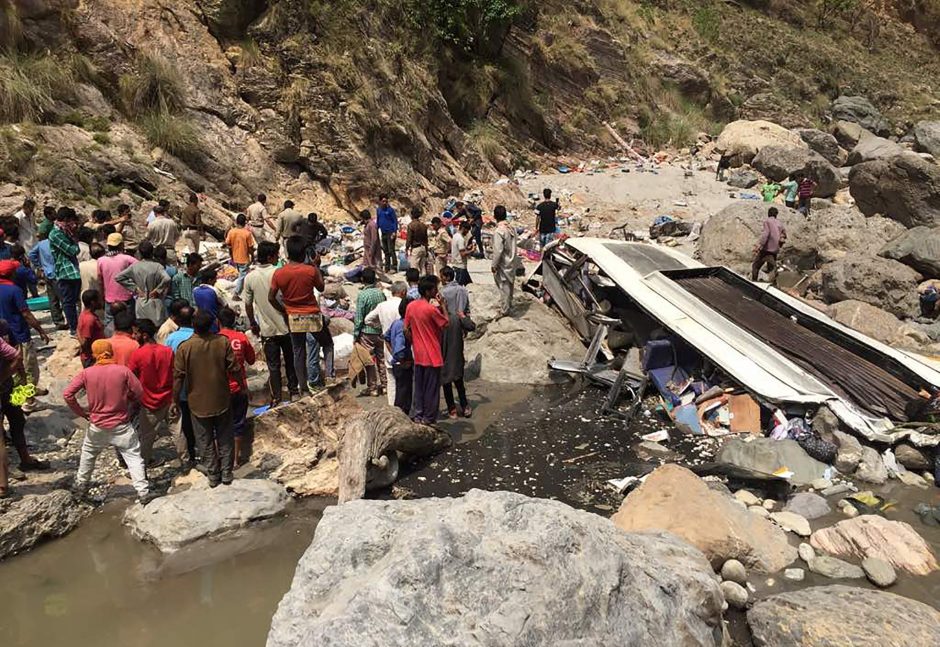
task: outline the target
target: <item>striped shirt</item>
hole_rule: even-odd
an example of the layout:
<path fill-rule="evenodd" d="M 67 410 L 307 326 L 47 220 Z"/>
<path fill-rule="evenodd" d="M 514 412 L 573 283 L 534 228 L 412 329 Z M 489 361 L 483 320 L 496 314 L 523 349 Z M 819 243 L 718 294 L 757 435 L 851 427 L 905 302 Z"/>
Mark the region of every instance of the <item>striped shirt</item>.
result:
<path fill-rule="evenodd" d="M 49 235 L 50 246 L 54 262 L 56 280 L 81 280 L 78 264 L 78 255 L 81 249 L 68 233 L 56 225 Z"/>
<path fill-rule="evenodd" d="M 359 292 L 356 303 L 356 312 L 354 322 L 354 337 L 363 334 L 382 334 L 381 328 L 374 326 L 365 325 L 365 317 L 369 314 L 381 303 L 385 301 L 385 296 L 383 292 L 376 287 L 369 287 Z"/>

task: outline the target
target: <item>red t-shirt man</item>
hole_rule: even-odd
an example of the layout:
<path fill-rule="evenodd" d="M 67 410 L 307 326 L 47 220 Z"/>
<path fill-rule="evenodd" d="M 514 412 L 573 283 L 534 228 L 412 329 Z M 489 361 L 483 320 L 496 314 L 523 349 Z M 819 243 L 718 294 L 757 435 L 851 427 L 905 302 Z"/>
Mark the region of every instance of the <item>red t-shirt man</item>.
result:
<path fill-rule="evenodd" d="M 320 270 L 307 264 L 296 262 L 289 263 L 275 271 L 272 278 L 272 289 L 280 292 L 284 307 L 288 314 L 316 314 L 320 312 L 318 302 L 314 293 L 314 289 L 323 291 L 324 283 Z"/>
<path fill-rule="evenodd" d="M 415 366 L 439 367 L 443 366 L 443 359 L 441 345 L 441 334 L 448 323 L 448 319 L 439 308 L 422 298 L 409 304 L 405 314 L 405 327 L 411 331 L 411 338 Z"/>
<path fill-rule="evenodd" d="M 80 314 L 77 326 L 77 336 L 80 341 L 82 350 L 80 357 L 84 366 L 93 360 L 90 349 L 92 344 L 96 341 L 105 337 L 103 324 L 93 310 L 85 308 Z"/>
<path fill-rule="evenodd" d="M 228 375 L 230 393 L 234 395 L 241 392 L 247 388 L 245 365 L 253 365 L 256 360 L 256 353 L 250 341 L 244 333 L 228 328 L 221 328 L 219 334 L 228 338 L 238 363 L 241 368 L 241 372 L 239 376 Z"/>
<path fill-rule="evenodd" d="M 146 343 L 131 353 L 127 366 L 140 381 L 143 391 L 141 404 L 149 410 L 156 411 L 172 403 L 173 391 L 173 369 L 174 355 L 171 348 L 155 343 Z"/>

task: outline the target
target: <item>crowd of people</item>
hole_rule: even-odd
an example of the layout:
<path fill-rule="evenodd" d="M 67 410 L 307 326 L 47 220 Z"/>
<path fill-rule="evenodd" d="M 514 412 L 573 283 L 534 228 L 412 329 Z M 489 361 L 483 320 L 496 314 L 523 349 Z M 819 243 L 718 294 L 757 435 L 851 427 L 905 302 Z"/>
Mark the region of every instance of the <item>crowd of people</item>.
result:
<path fill-rule="evenodd" d="M 223 240 L 238 277 L 231 293 L 216 286 L 219 264 L 206 263 L 200 250 L 206 231 L 198 195 L 192 194 L 179 212 L 167 201 L 158 202 L 146 217 L 145 234 L 132 218 L 128 205 L 118 207 L 116 217 L 99 210 L 84 222 L 71 207 L 46 208 L 37 223 L 34 200 L 26 200 L 6 234 L 0 254 L 0 404 L 22 471 L 49 469 L 49 465 L 30 455 L 25 433 L 26 415 L 37 406 L 35 396 L 43 396 L 33 336 L 48 344 L 51 338 L 29 306 L 43 283 L 53 325 L 75 339 L 82 367 L 65 388 L 63 398 L 74 413 L 88 421 L 73 489 L 81 497 L 87 492 L 98 456 L 111 445 L 128 471 L 141 503 L 154 498 L 146 472 L 157 463 L 153 445 L 160 435 L 173 435 L 182 468 L 204 471 L 211 487 L 232 483 L 234 469 L 244 460 L 249 402 L 246 367 L 258 361 L 252 341 L 237 325 L 241 322 L 256 337 L 269 372 L 270 406 L 318 392 L 335 382 L 333 338 L 318 299 L 325 288 L 320 246 L 329 234 L 315 214 L 302 215 L 288 199 L 276 217 L 269 214 L 264 194 L 234 219 Z M 413 207 L 405 235 L 400 236 L 398 215 L 383 195 L 373 215 L 369 210 L 361 212 L 364 245 L 354 324 L 355 347 L 362 352 L 367 395 L 383 396 L 417 422 L 431 424 L 438 419 L 442 392 L 450 418 L 472 415 L 464 383 L 464 336 L 475 327 L 470 315 L 468 259 L 483 256 L 482 214 L 459 203 L 425 226 L 422 207 Z M 489 266 L 502 293 L 501 314 L 508 314 L 512 301 L 516 262 L 516 232 L 508 223 L 505 207 L 495 207 Z M 5 443 L 0 443 L 0 497 L 9 491 Z M 384 288 L 377 273 L 405 270 L 401 281 L 383 275 Z M 22 387 L 29 396 L 22 403 L 13 394 Z"/>

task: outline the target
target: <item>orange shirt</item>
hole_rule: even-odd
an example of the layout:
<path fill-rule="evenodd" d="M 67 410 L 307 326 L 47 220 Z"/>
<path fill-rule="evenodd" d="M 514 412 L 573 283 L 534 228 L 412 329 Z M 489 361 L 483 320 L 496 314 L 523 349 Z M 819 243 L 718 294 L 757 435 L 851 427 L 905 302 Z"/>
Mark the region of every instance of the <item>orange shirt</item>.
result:
<path fill-rule="evenodd" d="M 280 292 L 284 307 L 288 314 L 314 314 L 319 313 L 319 306 L 313 289 L 324 290 L 324 281 L 318 269 L 306 264 L 291 262 L 273 272 L 272 287 Z"/>
<path fill-rule="evenodd" d="M 139 343 L 128 334 L 120 331 L 115 331 L 112 337 L 107 340 L 111 343 L 113 353 L 113 357 L 116 363 L 124 366 L 128 365 L 130 358 L 134 351 L 139 348 Z"/>
<path fill-rule="evenodd" d="M 225 244 L 230 247 L 233 262 L 240 265 L 249 264 L 251 261 L 251 252 L 255 245 L 254 238 L 251 232 L 245 228 L 236 227 L 229 230 L 225 240 Z"/>

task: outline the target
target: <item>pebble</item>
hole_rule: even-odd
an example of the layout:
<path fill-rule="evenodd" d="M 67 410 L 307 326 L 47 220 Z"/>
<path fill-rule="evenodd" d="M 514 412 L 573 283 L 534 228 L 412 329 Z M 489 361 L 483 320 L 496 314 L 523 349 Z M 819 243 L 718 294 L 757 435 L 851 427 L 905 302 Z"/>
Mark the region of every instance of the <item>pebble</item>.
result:
<path fill-rule="evenodd" d="M 856 517 L 860 514 L 857 508 L 846 500 L 841 500 L 839 504 L 842 512 L 846 517 L 852 518 Z"/>
<path fill-rule="evenodd" d="M 927 482 L 931 484 L 935 482 L 935 478 L 933 474 L 930 472 L 924 472 L 922 476 Z"/>
<path fill-rule="evenodd" d="M 763 518 L 769 518 L 770 514 L 763 506 L 755 505 L 748 508 L 749 511 Z"/>
<path fill-rule="evenodd" d="M 816 555 L 814 548 L 809 544 L 804 542 L 799 545 L 798 550 L 799 557 L 805 562 L 808 563 L 814 559 Z"/>
<path fill-rule="evenodd" d="M 765 509 L 769 511 L 774 510 L 777 502 L 772 499 L 765 499 L 762 504 Z"/>
<path fill-rule="evenodd" d="M 899 480 L 907 485 L 925 489 L 929 488 L 929 483 L 920 476 L 913 472 L 909 471 L 897 473 L 897 478 Z"/>
<path fill-rule="evenodd" d="M 784 578 L 791 581 L 804 581 L 805 573 L 804 569 L 798 568 L 793 568 L 791 569 L 786 569 L 784 572 Z"/>
<path fill-rule="evenodd" d="M 728 559 L 723 565 L 721 569 L 721 576 L 723 580 L 737 583 L 743 585 L 747 584 L 747 573 L 746 569 L 742 563 L 735 559 Z"/>
<path fill-rule="evenodd" d="M 865 577 L 865 572 L 860 567 L 830 556 L 823 555 L 815 558 L 808 563 L 809 570 L 813 572 L 832 579 L 860 579 Z"/>
<path fill-rule="evenodd" d="M 773 521 L 786 530 L 803 537 L 808 537 L 811 533 L 811 528 L 807 519 L 793 512 L 782 511 L 771 513 L 770 517 Z"/>
<path fill-rule="evenodd" d="M 885 561 L 874 557 L 868 557 L 862 561 L 861 566 L 869 580 L 878 587 L 885 588 L 890 586 L 896 582 L 897 578 L 896 572 L 892 565 Z"/>
<path fill-rule="evenodd" d="M 734 493 L 734 498 L 748 506 L 760 505 L 760 499 L 748 490 L 742 489 Z"/>
<path fill-rule="evenodd" d="M 742 609 L 746 607 L 749 597 L 748 591 L 738 583 L 731 581 L 723 581 L 720 586 L 725 599 L 731 608 Z"/>
<path fill-rule="evenodd" d="M 827 488 L 823 489 L 821 493 L 825 496 L 832 496 L 846 493 L 852 491 L 852 488 L 848 485 L 844 483 L 840 483 Z"/>
<path fill-rule="evenodd" d="M 824 478 L 816 478 L 811 483 L 811 487 L 816 490 L 824 490 L 829 488 L 833 486 L 831 480 Z"/>

